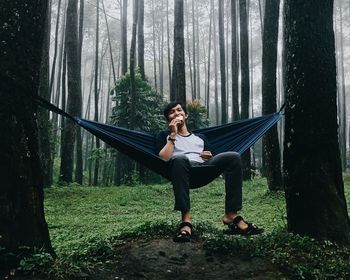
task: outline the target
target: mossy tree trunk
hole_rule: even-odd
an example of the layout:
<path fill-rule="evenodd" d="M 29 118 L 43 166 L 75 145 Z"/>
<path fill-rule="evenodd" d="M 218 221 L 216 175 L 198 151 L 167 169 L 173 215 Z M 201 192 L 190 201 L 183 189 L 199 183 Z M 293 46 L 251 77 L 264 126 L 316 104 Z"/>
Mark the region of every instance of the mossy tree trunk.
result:
<path fill-rule="evenodd" d="M 315 1 L 298 1 L 286 0 L 284 12 L 285 78 L 286 105 L 285 114 L 284 165 L 287 210 L 288 230 L 297 234 L 306 235 L 321 239 L 326 239 L 346 243 L 350 242 L 350 227 L 343 185 L 337 126 L 337 100 L 336 69 L 333 24 L 333 0 Z"/>
<path fill-rule="evenodd" d="M 1 49 L 6 55 L 0 55 L 0 71 L 1 75 L 0 92 L 0 129 L 1 133 L 0 142 L 0 174 L 2 181 L 0 185 L 0 247 L 4 248 L 15 253 L 22 246 L 27 246 L 32 249 L 37 248 L 43 248 L 52 254 L 54 254 L 50 241 L 47 224 L 44 217 L 43 200 L 43 183 L 41 167 L 38 151 L 38 131 L 35 118 L 37 109 L 34 105 L 33 96 L 38 95 L 39 77 L 46 17 L 47 13 L 47 1 L 10 0 L 12 1 L 1 1 L 2 15 L 0 19 L 1 33 Z M 2 260 L 1 265 L 10 265 Z"/>
<path fill-rule="evenodd" d="M 276 77 L 277 55 L 278 28 L 279 14 L 279 8 L 280 0 L 267 0 L 265 3 L 265 10 L 264 14 L 267 15 L 264 19 L 262 67 L 262 114 L 264 115 L 273 113 L 277 111 L 276 96 Z M 277 126 L 273 126 L 263 137 L 263 153 L 264 175 L 267 177 L 268 187 L 272 192 L 283 188 L 282 181 L 280 151 L 280 149 L 278 137 Z"/>

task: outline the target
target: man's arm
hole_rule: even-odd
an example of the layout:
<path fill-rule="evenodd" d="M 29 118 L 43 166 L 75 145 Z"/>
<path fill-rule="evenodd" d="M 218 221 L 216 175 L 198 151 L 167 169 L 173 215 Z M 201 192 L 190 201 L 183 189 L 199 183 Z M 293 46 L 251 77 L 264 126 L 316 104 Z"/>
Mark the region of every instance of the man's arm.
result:
<path fill-rule="evenodd" d="M 158 154 L 161 158 L 165 160 L 169 160 L 171 158 L 174 148 L 174 144 L 172 140 L 168 140 L 169 138 L 167 137 L 170 137 L 170 139 L 175 139 L 176 135 L 172 133 L 173 134 L 168 135 L 165 131 L 158 133 L 156 140 L 156 154 Z"/>

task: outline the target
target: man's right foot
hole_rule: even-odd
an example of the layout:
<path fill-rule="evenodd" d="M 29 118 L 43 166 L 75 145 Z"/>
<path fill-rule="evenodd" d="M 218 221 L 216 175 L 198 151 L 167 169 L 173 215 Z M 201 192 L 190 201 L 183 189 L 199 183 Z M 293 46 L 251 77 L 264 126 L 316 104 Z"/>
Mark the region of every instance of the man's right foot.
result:
<path fill-rule="evenodd" d="M 182 222 L 179 226 L 179 231 L 178 233 L 173 239 L 174 242 L 189 242 L 191 241 L 192 233 L 192 224 L 189 222 Z"/>

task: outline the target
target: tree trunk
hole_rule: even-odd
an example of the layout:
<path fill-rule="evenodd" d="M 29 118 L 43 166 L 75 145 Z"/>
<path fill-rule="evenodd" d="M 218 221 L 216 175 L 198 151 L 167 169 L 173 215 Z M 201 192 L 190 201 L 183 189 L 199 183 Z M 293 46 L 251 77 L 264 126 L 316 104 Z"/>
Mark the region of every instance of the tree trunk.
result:
<path fill-rule="evenodd" d="M 232 120 L 234 121 L 240 119 L 239 112 L 239 104 L 238 100 L 239 90 L 238 76 L 239 72 L 238 53 L 237 34 L 237 15 L 236 2 L 235 0 L 231 0 L 231 33 L 232 31 L 231 40 L 231 64 L 232 86 Z"/>
<path fill-rule="evenodd" d="M 350 243 L 350 225 L 344 193 L 344 188 L 342 176 L 337 127 L 336 82 L 336 69 L 333 24 L 333 1 L 329 0 L 314 2 L 303 1 L 299 2 L 286 0 L 284 14 L 285 73 L 286 99 L 285 121 L 284 158 L 285 185 L 287 209 L 288 230 L 294 233 L 340 242 Z"/>
<path fill-rule="evenodd" d="M 239 0 L 240 20 L 241 35 L 240 40 L 240 46 L 241 68 L 241 118 L 245 119 L 249 118 L 249 98 L 250 94 L 249 73 L 249 54 L 248 33 L 247 6 L 246 0 Z M 242 157 L 243 165 L 243 179 L 247 180 L 251 179 L 251 172 L 250 167 L 251 163 L 250 156 L 250 149 L 244 153 Z"/>
<path fill-rule="evenodd" d="M 49 78 L 49 90 L 50 96 L 52 95 L 53 85 L 54 81 L 56 64 L 57 56 L 57 52 L 59 36 L 58 35 L 60 19 L 61 1 L 62 0 L 58 0 L 57 9 L 56 25 L 55 30 L 55 39 L 53 56 L 52 63 L 51 74 Z M 51 21 L 49 24 L 51 25 Z"/>
<path fill-rule="evenodd" d="M 264 23 L 262 65 L 262 114 L 264 115 L 273 113 L 277 111 L 276 98 L 277 51 L 278 33 L 279 7 L 280 0 L 266 0 L 264 14 L 269 15 L 264 18 Z M 280 150 L 278 137 L 277 126 L 273 126 L 263 137 L 263 154 L 264 174 L 267 178 L 268 187 L 270 191 L 283 190 L 281 168 Z"/>
<path fill-rule="evenodd" d="M 99 67 L 98 63 L 99 61 L 99 55 L 98 51 L 99 47 L 99 0 L 96 0 L 96 18 L 95 49 L 95 70 L 94 91 L 94 121 L 98 122 L 99 108 L 99 90 L 98 86 L 99 82 L 99 77 L 98 73 Z M 99 171 L 99 156 L 96 156 L 94 170 L 94 175 L 93 184 L 95 187 L 98 183 Z M 95 137 L 96 139 L 96 151 L 99 151 L 100 147 L 100 142 L 99 138 Z M 123 8 L 124 10 L 124 5 Z"/>
<path fill-rule="evenodd" d="M 73 0 L 69 0 L 67 10 L 66 33 L 67 63 L 68 90 L 67 107 L 67 112 L 73 116 L 81 116 L 81 105 L 82 101 L 81 99 L 80 76 L 79 54 L 78 49 L 79 44 L 78 41 L 78 8 L 77 1 Z M 76 136 L 76 125 L 70 121 L 65 121 L 65 130 L 64 130 L 61 154 L 61 166 L 60 181 L 67 182 L 72 182 L 74 149 Z"/>
<path fill-rule="evenodd" d="M 214 7 L 213 14 L 213 28 L 214 34 L 213 38 L 214 50 L 214 90 L 215 110 L 215 117 L 216 125 L 220 124 L 219 123 L 219 113 L 218 94 L 218 88 L 217 61 L 217 33 L 216 16 L 215 9 Z"/>
<path fill-rule="evenodd" d="M 49 187 L 52 183 L 52 171 L 51 167 L 52 163 L 52 155 L 50 141 L 50 134 L 49 111 L 43 108 L 38 108 L 38 125 L 39 147 L 39 155 L 42 166 L 43 183 L 44 187 Z M 48 11 L 47 16 L 45 23 L 45 27 L 42 57 L 41 62 L 40 77 L 39 86 L 39 90 L 38 94 L 46 100 L 50 102 L 49 79 L 49 57 L 50 35 L 50 31 L 51 15 Z M 49 11 L 51 11 L 51 7 L 49 7 Z"/>
<path fill-rule="evenodd" d="M 121 35 L 122 55 L 122 65 L 121 74 L 124 75 L 125 75 L 128 69 L 127 62 L 127 8 L 128 2 L 127 0 L 123 0 L 122 13 Z"/>
<path fill-rule="evenodd" d="M 340 31 L 339 35 L 340 39 L 339 41 L 340 51 L 339 69 L 340 67 L 339 85 L 341 81 L 341 84 L 338 89 L 339 109 L 338 107 L 339 117 L 338 115 L 339 121 L 339 132 L 340 152 L 343 172 L 346 170 L 346 95 L 345 80 L 344 59 L 343 26 L 343 15 L 342 6 L 341 2 L 339 3 L 340 7 Z"/>
<path fill-rule="evenodd" d="M 193 87 L 192 100 L 196 99 L 197 97 L 197 83 L 196 85 L 197 80 L 196 75 L 197 75 L 196 62 L 196 41 L 195 22 L 195 18 L 194 1 L 196 0 L 191 0 L 192 4 L 192 47 L 193 65 Z M 198 34 L 197 35 L 198 37 Z"/>
<path fill-rule="evenodd" d="M 171 54 L 170 47 L 170 36 L 169 19 L 169 0 L 167 0 L 167 7 L 166 11 L 167 15 L 167 45 L 168 69 L 169 90 L 169 94 L 170 95 L 171 88 L 171 76 L 172 78 L 171 69 L 171 59 L 170 52 Z M 169 96 L 169 98 L 171 97 Z"/>
<path fill-rule="evenodd" d="M 144 55 L 144 0 L 139 0 L 139 5 L 138 24 L 138 35 L 137 39 L 138 45 L 138 68 L 139 66 L 141 76 L 143 80 L 146 80 L 145 74 Z"/>
<path fill-rule="evenodd" d="M 45 28 L 45 22 L 47 15 L 47 1 L 38 1 L 34 2 L 25 0 L 8 0 L 6 5 L 2 5 L 2 13 L 0 18 L 2 50 L 6 55 L 0 56 L 0 71 L 1 75 L 0 92 L 0 126 L 1 134 L 0 157 L 0 175 L 2 180 L 0 195 L 0 245 L 2 253 L 9 252 L 17 254 L 26 246 L 33 253 L 35 248 L 41 248 L 54 255 L 49 236 L 48 227 L 44 216 L 43 197 L 43 184 L 40 160 L 38 154 L 38 132 L 35 119 L 36 111 L 33 100 L 33 96 L 37 95 L 39 84 L 39 77 Z M 14 265 L 11 259 L 1 261 L 1 266 L 6 267 Z"/>
<path fill-rule="evenodd" d="M 227 123 L 227 108 L 226 87 L 226 72 L 225 67 L 226 69 L 225 62 L 225 48 L 224 27 L 224 16 L 223 12 L 224 6 L 224 2 L 223 0 L 219 0 L 218 24 L 219 30 L 219 43 L 220 61 L 220 65 L 221 87 L 221 123 L 223 124 Z"/>
<path fill-rule="evenodd" d="M 155 24 L 155 19 L 154 4 L 154 0 L 152 0 L 152 31 L 153 49 L 153 63 L 154 81 L 154 85 L 156 92 L 157 90 L 157 76 L 156 59 L 157 55 L 156 54 L 156 50 L 155 43 L 156 45 Z"/>
<path fill-rule="evenodd" d="M 136 38 L 137 26 L 138 16 L 138 12 L 139 8 L 138 5 L 138 1 L 134 1 L 133 14 L 133 18 L 132 35 L 130 51 L 130 92 L 131 96 L 130 125 L 130 129 L 134 129 L 135 128 L 136 120 L 136 91 L 135 70 L 135 60 Z"/>
<path fill-rule="evenodd" d="M 211 66 L 211 51 L 212 33 L 212 29 L 213 13 L 214 7 L 213 0 L 211 0 L 210 3 L 210 13 L 209 18 L 210 16 L 209 29 L 209 40 L 208 38 L 209 43 L 208 50 L 208 54 L 207 79 L 206 98 L 206 102 L 207 116 L 209 119 L 210 107 L 210 84 L 211 78 L 210 80 L 211 74 L 210 76 Z"/>
<path fill-rule="evenodd" d="M 184 41 L 184 21 L 183 0 L 175 0 L 174 9 L 174 47 L 173 66 L 172 87 L 171 96 L 171 100 L 176 100 L 186 104 L 186 91 L 185 68 Z"/>
<path fill-rule="evenodd" d="M 194 90 L 193 77 L 192 66 L 191 51 L 190 42 L 189 23 L 189 17 L 187 1 L 185 0 L 186 14 L 186 39 L 187 47 L 188 65 L 190 79 L 191 97 L 193 100 L 194 98 Z"/>
<path fill-rule="evenodd" d="M 83 97 L 81 77 L 81 63 L 82 51 L 83 39 L 84 7 L 84 0 L 80 0 L 79 12 L 78 37 L 78 56 L 79 78 L 79 84 L 81 100 L 80 109 L 80 117 L 82 113 L 82 103 Z M 83 155 L 82 153 L 83 149 L 82 144 L 83 146 L 82 139 L 82 131 L 80 126 L 77 126 L 76 143 L 76 163 L 75 176 L 75 180 L 79 185 L 83 184 Z"/>

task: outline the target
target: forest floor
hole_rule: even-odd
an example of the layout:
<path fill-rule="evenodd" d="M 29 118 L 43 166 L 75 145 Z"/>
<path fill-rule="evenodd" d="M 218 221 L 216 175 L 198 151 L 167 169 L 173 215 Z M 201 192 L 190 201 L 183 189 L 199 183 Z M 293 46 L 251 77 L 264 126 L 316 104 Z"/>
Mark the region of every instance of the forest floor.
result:
<path fill-rule="evenodd" d="M 73 186 L 49 188 L 45 192 L 45 214 L 49 227 L 51 240 L 58 257 L 54 261 L 49 255 L 39 251 L 31 258 L 24 259 L 16 270 L 0 272 L 0 279 L 27 280 L 70 279 L 79 280 L 180 279 L 197 279 L 201 280 L 232 279 L 350 279 L 350 248 L 341 247 L 328 241 L 321 242 L 308 238 L 289 234 L 286 230 L 286 217 L 284 196 L 282 192 L 272 193 L 267 191 L 265 179 L 257 178 L 250 182 L 245 182 L 243 190 L 244 204 L 242 215 L 249 221 L 256 223 L 265 229 L 265 234 L 248 238 L 224 234 L 225 227 L 222 222 L 224 204 L 223 181 L 219 179 L 208 186 L 191 192 L 194 232 L 194 242 L 181 244 L 171 241 L 179 222 L 178 213 L 171 210 L 173 201 L 171 186 L 164 184 L 97 188 Z M 344 175 L 348 209 L 350 209 L 350 173 Z"/>
<path fill-rule="evenodd" d="M 237 279 L 287 279 L 277 266 L 272 265 L 270 261 L 262 258 L 242 259 L 242 258 L 209 253 L 204 249 L 202 241 L 197 241 L 182 244 L 176 243 L 169 239 L 156 239 L 152 240 L 139 240 L 130 243 L 120 251 L 119 257 L 108 267 L 97 271 L 88 278 L 94 280 L 104 279 L 108 280 L 125 279 L 150 279 L 165 280 L 172 279 L 176 280 L 191 279 L 211 280 L 216 279 L 228 280 Z"/>
<path fill-rule="evenodd" d="M 147 239 L 129 240 L 116 251 L 118 251 L 114 259 L 109 260 L 108 263 L 101 266 L 96 266 L 89 273 L 85 273 L 65 279 L 108 280 L 140 280 L 144 279 L 165 280 L 171 279 L 176 280 L 192 279 L 197 280 L 212 280 L 253 279 L 257 280 L 290 279 L 275 265 L 271 264 L 270 260 L 260 257 L 246 258 L 239 256 L 235 256 L 224 254 L 211 253 L 203 248 L 203 242 L 200 240 L 194 240 L 190 243 L 174 243 L 170 238 L 152 239 Z M 13 275 L 3 274 L 1 279 L 24 280 L 46 280 L 53 279 L 52 276 L 27 275 L 19 274 L 13 271 Z"/>

